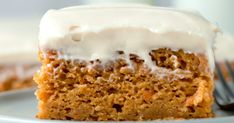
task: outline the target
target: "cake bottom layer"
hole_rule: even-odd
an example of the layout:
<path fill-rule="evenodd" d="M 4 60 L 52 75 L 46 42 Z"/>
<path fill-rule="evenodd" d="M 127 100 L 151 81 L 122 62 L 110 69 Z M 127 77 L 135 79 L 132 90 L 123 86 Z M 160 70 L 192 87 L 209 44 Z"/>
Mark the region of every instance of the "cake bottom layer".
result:
<path fill-rule="evenodd" d="M 131 65 L 124 59 L 120 57 L 117 59 L 104 64 L 99 60 L 94 61 L 66 60 L 58 58 L 58 53 L 53 51 L 41 52 L 39 54 L 42 64 L 40 71 L 34 76 L 34 79 L 38 84 L 37 96 L 39 100 L 39 111 L 36 118 L 45 119 L 68 120 L 81 120 L 104 121 L 108 120 L 117 121 L 129 120 L 133 121 L 142 120 L 169 119 L 179 119 L 200 118 L 213 117 L 212 109 L 213 99 L 212 95 L 213 89 L 213 80 L 206 57 L 202 55 L 187 53 L 182 50 L 174 51 L 167 49 L 158 49 L 152 51 L 150 54 L 152 60 L 155 64 L 155 68 L 149 68 L 144 62 L 144 60 L 133 54 L 130 54 Z M 120 56 L 124 56 L 124 52 L 119 52 Z"/>
<path fill-rule="evenodd" d="M 13 90 L 18 89 L 31 87 L 36 86 L 36 84 L 33 80 L 33 76 L 36 71 L 39 67 L 39 65 L 35 63 L 31 63 L 33 64 L 12 64 L 0 65 L 0 92 L 3 91 Z"/>

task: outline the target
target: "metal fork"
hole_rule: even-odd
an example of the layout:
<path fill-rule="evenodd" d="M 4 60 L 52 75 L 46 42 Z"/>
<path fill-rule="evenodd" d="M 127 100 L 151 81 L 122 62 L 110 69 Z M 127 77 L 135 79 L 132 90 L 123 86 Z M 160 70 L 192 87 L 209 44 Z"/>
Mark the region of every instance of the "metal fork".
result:
<path fill-rule="evenodd" d="M 232 81 L 228 83 L 227 79 L 224 76 L 221 70 L 221 68 L 219 64 L 218 63 L 214 63 L 216 64 L 216 73 L 219 79 L 220 80 L 216 83 L 217 85 L 214 92 L 215 98 L 215 100 L 218 106 L 223 110 L 230 111 L 234 111 L 234 71 L 231 65 L 228 61 L 225 61 L 225 65 L 228 71 L 228 72 L 232 79 Z"/>

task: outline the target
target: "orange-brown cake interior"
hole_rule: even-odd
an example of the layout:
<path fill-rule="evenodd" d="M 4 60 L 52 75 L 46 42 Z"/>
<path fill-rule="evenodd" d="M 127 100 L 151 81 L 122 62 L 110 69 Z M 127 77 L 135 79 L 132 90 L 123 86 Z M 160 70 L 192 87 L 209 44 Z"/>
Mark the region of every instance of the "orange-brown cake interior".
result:
<path fill-rule="evenodd" d="M 37 71 L 39 67 L 38 63 L 25 63 L 19 64 L 15 63 L 17 64 L 4 64 L 0 65 L 0 92 L 2 91 L 6 91 L 16 89 L 26 88 L 36 86 L 36 84 L 33 80 L 33 76 L 36 71 Z"/>
<path fill-rule="evenodd" d="M 187 53 L 181 49 L 177 51 L 165 48 L 152 50 L 149 54 L 156 67 L 154 70 L 145 64 L 143 59 L 136 54 L 125 54 L 124 51 L 117 51 L 118 57 L 116 60 L 111 60 L 104 64 L 101 60 L 88 61 L 76 60 L 71 60 L 60 59 L 57 51 L 50 50 L 46 52 L 40 50 L 39 55 L 42 66 L 40 70 L 34 77 L 38 85 L 37 96 L 39 100 L 39 112 L 36 117 L 43 119 L 80 120 L 135 120 L 174 119 L 204 118 L 213 116 L 212 110 L 213 96 L 212 98 L 213 86 L 213 76 L 209 66 L 208 60 L 204 54 Z M 126 60 L 126 55 L 128 55 L 131 62 L 131 67 Z"/>

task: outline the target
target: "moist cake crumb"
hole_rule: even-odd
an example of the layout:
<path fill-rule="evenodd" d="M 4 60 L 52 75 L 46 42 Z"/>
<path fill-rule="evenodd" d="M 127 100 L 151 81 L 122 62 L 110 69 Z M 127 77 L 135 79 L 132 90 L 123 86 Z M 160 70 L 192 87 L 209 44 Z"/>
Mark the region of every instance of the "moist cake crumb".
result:
<path fill-rule="evenodd" d="M 144 60 L 140 58 L 135 54 L 131 54 L 131 63 L 133 64 L 133 68 L 129 67 L 125 59 L 118 59 L 114 61 L 110 61 L 108 64 L 104 65 L 96 61 L 90 62 L 94 67 L 88 67 L 88 62 L 77 60 L 70 60 L 58 59 L 57 51 L 40 52 L 39 54 L 42 64 L 40 71 L 35 75 L 34 80 L 39 84 L 37 94 L 40 101 L 39 106 L 40 111 L 37 115 L 38 118 L 47 119 L 74 120 L 97 120 L 101 121 L 110 120 L 134 120 L 132 121 L 141 120 L 168 119 L 169 118 L 178 119 L 182 118 L 186 119 L 193 118 L 199 118 L 212 117 L 213 115 L 211 107 L 213 100 L 212 94 L 213 84 L 210 71 L 204 71 L 207 67 L 208 63 L 206 58 L 201 55 L 196 55 L 192 53 L 185 53 L 183 50 L 173 51 L 169 49 L 163 48 L 151 51 L 150 53 L 152 60 L 157 66 L 157 72 L 152 71 L 144 64 Z M 175 63 L 173 57 L 177 57 L 178 64 L 175 68 Z"/>
<path fill-rule="evenodd" d="M 214 61 L 212 45 L 220 30 L 196 12 L 149 6 L 122 5 L 102 6 L 94 5 L 96 6 L 78 6 L 55 10 L 48 11 L 42 18 L 40 23 L 39 40 L 39 57 L 42 64 L 40 71 L 35 74 L 34 79 L 38 85 L 38 89 L 36 93 L 39 102 L 38 106 L 39 110 L 36 117 L 40 119 L 63 120 L 94 121 L 140 121 L 162 119 L 179 119 L 202 118 L 212 117 L 213 92 L 214 84 L 213 79 Z"/>
<path fill-rule="evenodd" d="M 36 71 L 39 67 L 40 66 L 36 63 L 29 63 L 25 64 L 4 64 L 0 65 L 0 92 L 5 91 L 19 89 L 33 87 L 37 86 L 36 85 L 36 84 L 33 80 L 33 76 Z"/>

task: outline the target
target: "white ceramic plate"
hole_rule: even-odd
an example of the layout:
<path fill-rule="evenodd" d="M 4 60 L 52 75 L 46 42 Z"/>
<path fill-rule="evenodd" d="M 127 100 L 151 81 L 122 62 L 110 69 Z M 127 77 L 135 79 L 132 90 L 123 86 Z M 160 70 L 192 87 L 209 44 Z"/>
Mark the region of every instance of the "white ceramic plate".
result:
<path fill-rule="evenodd" d="M 35 115 L 37 111 L 37 102 L 36 98 L 34 94 L 35 89 L 25 89 L 23 90 L 12 91 L 1 93 L 0 94 L 0 123 L 64 123 L 69 122 L 67 121 L 56 121 L 40 120 L 35 118 Z M 219 123 L 223 122 L 224 123 L 228 122 L 230 123 L 234 121 L 234 112 L 226 112 L 219 110 L 217 106 L 214 106 L 214 110 L 216 114 L 215 118 L 202 119 L 188 120 L 180 120 L 174 121 L 172 122 L 179 123 L 194 123 L 198 122 L 205 123 Z M 165 123 L 170 123 L 173 121 L 148 121 L 156 123 L 158 122 Z M 68 121 L 70 122 L 78 122 L 80 121 Z"/>

